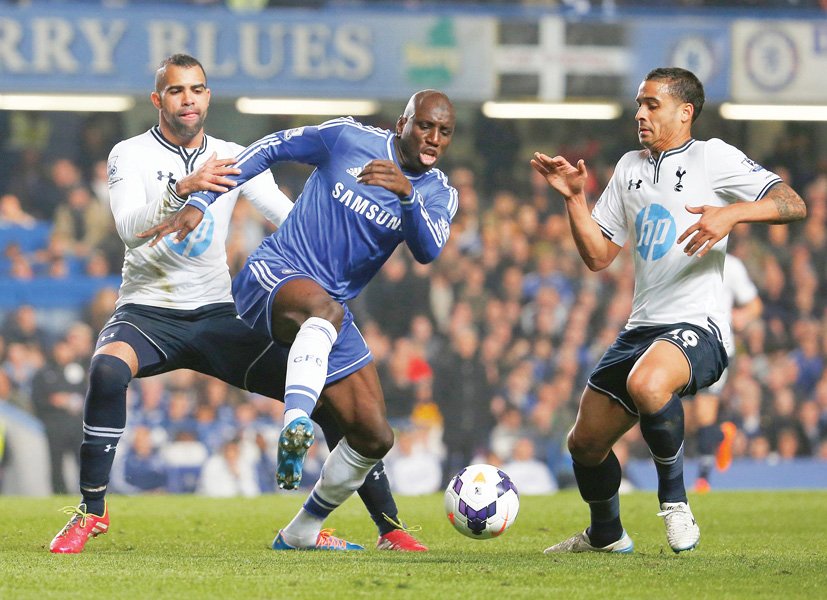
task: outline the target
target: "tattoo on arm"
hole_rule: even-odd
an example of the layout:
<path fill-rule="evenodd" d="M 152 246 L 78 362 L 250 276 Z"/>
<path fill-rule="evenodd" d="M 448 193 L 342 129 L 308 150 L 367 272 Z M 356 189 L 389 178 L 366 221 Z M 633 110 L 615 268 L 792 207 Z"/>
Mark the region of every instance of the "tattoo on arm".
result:
<path fill-rule="evenodd" d="M 773 201 L 779 214 L 779 218 L 774 223 L 779 224 L 786 223 L 802 219 L 806 216 L 806 205 L 800 196 L 791 188 L 787 184 L 779 182 L 770 189 L 767 194 L 767 198 Z"/>

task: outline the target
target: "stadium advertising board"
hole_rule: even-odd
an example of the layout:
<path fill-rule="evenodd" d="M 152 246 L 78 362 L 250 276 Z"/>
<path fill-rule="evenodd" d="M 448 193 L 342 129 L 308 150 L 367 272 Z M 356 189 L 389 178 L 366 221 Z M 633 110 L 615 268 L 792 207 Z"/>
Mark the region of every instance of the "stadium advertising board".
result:
<path fill-rule="evenodd" d="M 40 7 L 0 8 L 0 92 L 72 92 L 143 93 L 159 62 L 173 52 L 188 52 L 203 62 L 215 92 L 222 95 L 405 98 L 421 88 L 436 87 L 458 100 L 484 100 L 493 95 L 493 74 L 490 68 L 496 21 L 486 16 L 418 15 L 373 14 L 362 11 L 265 11 L 257 13 L 237 13 L 224 9 L 177 8 L 172 6 L 110 8 L 79 5 Z"/>
<path fill-rule="evenodd" d="M 733 50 L 732 73 L 732 95 L 735 100 L 741 102 L 764 103 L 786 102 L 793 103 L 823 103 L 827 98 L 827 80 L 824 76 L 827 71 L 827 19 L 807 21 L 747 20 L 734 23 L 732 31 Z"/>
<path fill-rule="evenodd" d="M 630 39 L 633 46 L 633 60 L 626 94 L 628 98 L 635 98 L 639 84 L 651 69 L 666 65 L 690 69 L 703 81 L 707 101 L 723 101 L 729 99 L 730 39 L 728 23 L 710 19 L 690 19 L 668 22 L 643 19 L 630 25 Z"/>
<path fill-rule="evenodd" d="M 502 19 L 499 40 L 495 55 L 495 68 L 498 74 L 500 95 L 504 97 L 532 97 L 544 101 L 559 101 L 571 97 L 611 97 L 621 92 L 631 64 L 630 50 L 626 42 L 625 24 L 621 22 L 604 23 L 599 21 L 583 22 L 571 22 L 559 16 L 548 16 L 540 19 Z"/>

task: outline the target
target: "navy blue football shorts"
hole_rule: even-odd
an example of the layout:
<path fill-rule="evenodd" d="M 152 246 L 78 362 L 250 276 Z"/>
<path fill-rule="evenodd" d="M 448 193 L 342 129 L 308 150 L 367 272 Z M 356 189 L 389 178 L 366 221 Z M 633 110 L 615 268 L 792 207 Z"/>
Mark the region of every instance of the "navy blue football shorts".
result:
<path fill-rule="evenodd" d="M 274 343 L 269 337 L 248 328 L 238 316 L 233 303 L 218 303 L 191 310 L 179 310 L 132 304 L 124 305 L 118 308 L 99 334 L 96 348 L 115 341 L 125 341 L 136 351 L 139 367 L 136 377 L 146 377 L 180 369 L 189 369 L 213 376 L 234 386 L 280 400 L 284 398 L 285 379 L 289 345 Z"/>
<path fill-rule="evenodd" d="M 191 310 L 168 309 L 129 303 L 118 308 L 98 335 L 97 347 L 116 341 L 126 342 L 135 350 L 139 364 L 138 377 L 145 377 L 183 368 L 190 369 L 216 377 L 232 385 L 277 398 L 283 398 L 284 379 L 289 348 L 276 345 L 269 338 L 249 329 L 238 317 L 233 303 L 218 303 Z"/>
<path fill-rule="evenodd" d="M 286 264 L 275 260 L 249 260 L 241 272 L 234 278 L 232 286 L 233 295 L 238 313 L 246 325 L 261 335 L 265 335 L 271 340 L 273 298 L 280 288 L 288 281 L 299 278 L 313 279 L 310 275 L 297 271 Z M 360 332 L 354 323 L 352 314 L 344 302 L 340 302 L 344 310 L 344 315 L 341 329 L 329 355 L 328 366 L 327 384 L 334 382 L 362 368 L 373 360 L 373 356 Z"/>
<path fill-rule="evenodd" d="M 684 389 L 679 392 L 679 396 L 693 395 L 699 390 L 710 386 L 720 378 L 728 364 L 727 354 L 718 328 L 710 321 L 712 332 L 702 327 L 686 323 L 657 326 L 643 326 L 623 331 L 612 345 L 605 353 L 589 377 L 587 385 L 594 390 L 607 396 L 620 403 L 626 411 L 635 416 L 640 414 L 627 390 L 626 383 L 629 374 L 637 361 L 656 340 L 664 340 L 674 344 L 682 351 L 690 366 L 690 379 Z"/>

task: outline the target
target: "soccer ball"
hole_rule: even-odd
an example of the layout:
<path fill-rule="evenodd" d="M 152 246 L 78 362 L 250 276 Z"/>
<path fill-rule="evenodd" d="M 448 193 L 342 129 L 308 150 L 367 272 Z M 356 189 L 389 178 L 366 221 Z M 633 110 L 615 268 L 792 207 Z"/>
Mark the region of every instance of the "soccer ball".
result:
<path fill-rule="evenodd" d="M 519 508 L 519 496 L 516 488 L 509 477 L 502 471 L 488 464 L 474 464 L 463 469 L 453 477 L 445 493 L 444 501 L 447 517 L 457 531 L 473 539 L 490 539 L 501 535 L 512 525 L 517 516 Z"/>

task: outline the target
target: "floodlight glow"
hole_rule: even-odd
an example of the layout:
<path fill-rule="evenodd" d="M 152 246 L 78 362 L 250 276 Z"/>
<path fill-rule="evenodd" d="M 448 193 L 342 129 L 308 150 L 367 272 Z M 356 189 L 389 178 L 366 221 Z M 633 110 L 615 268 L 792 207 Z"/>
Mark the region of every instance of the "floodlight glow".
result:
<path fill-rule="evenodd" d="M 103 112 L 122 112 L 130 110 L 135 103 L 133 98 L 126 96 L 86 95 L 20 94 L 0 94 L 0 110 L 39 111 Z"/>
<path fill-rule="evenodd" d="M 827 121 L 827 106 L 823 105 L 758 105 L 722 103 L 719 110 L 721 118 L 733 120 L 774 121 Z"/>
<path fill-rule="evenodd" d="M 236 102 L 236 108 L 239 112 L 247 114 L 313 115 L 371 115 L 378 112 L 378 105 L 375 101 L 365 100 L 319 99 L 301 98 L 277 99 L 241 97 Z"/>
<path fill-rule="evenodd" d="M 620 105 L 616 103 L 532 103 L 510 102 L 489 102 L 484 103 L 482 107 L 483 114 L 489 118 L 512 119 L 569 119 L 592 120 L 611 120 L 616 119 L 623 113 Z"/>

